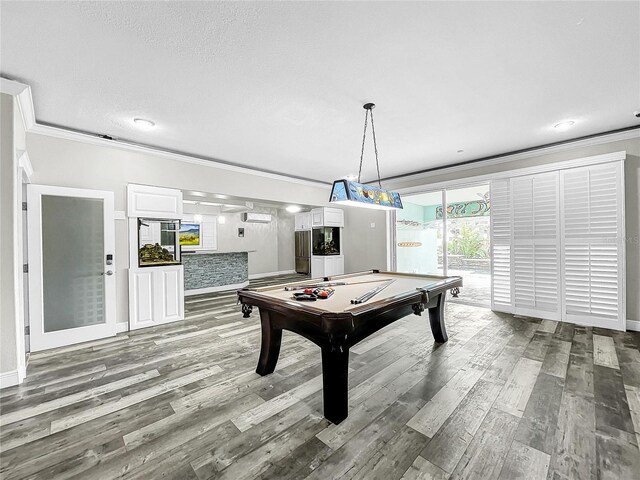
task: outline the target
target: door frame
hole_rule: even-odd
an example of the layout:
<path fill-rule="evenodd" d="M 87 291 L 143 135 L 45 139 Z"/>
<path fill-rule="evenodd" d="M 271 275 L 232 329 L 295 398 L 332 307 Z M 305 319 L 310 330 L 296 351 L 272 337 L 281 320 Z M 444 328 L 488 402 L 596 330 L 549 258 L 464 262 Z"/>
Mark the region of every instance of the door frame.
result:
<path fill-rule="evenodd" d="M 106 253 L 114 256 L 115 244 L 114 194 L 110 191 L 93 190 L 45 185 L 29 184 L 27 188 L 28 207 L 28 239 L 30 343 L 32 352 L 85 342 L 116 335 L 116 263 L 106 266 Z M 43 319 L 42 234 L 42 195 L 47 195 L 82 198 L 94 198 L 103 200 L 104 224 L 104 269 L 113 271 L 114 275 L 105 276 L 105 323 L 67 329 L 45 333 Z"/>
<path fill-rule="evenodd" d="M 17 305 L 16 310 L 16 347 L 18 355 L 18 383 L 22 383 L 27 375 L 27 353 L 29 349 L 27 330 L 25 327 L 29 320 L 29 311 L 26 307 L 29 300 L 28 286 L 30 277 L 24 271 L 23 265 L 28 264 L 27 251 L 27 241 L 28 235 L 25 235 L 27 223 L 26 213 L 22 204 L 27 203 L 26 186 L 30 184 L 33 171 L 28 153 L 24 150 L 19 150 L 17 154 L 18 160 L 18 166 L 16 180 L 16 201 L 15 205 L 16 219 L 15 235 L 17 239 L 15 250 L 16 296 Z"/>

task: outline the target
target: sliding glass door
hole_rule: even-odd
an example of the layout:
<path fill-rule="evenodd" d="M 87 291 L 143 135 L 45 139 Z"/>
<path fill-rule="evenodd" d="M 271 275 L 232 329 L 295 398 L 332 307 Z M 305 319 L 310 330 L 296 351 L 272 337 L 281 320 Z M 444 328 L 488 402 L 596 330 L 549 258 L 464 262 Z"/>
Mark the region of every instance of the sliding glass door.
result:
<path fill-rule="evenodd" d="M 444 274 L 444 247 L 444 235 L 442 209 L 442 191 L 402 198 L 404 207 L 396 213 L 396 271 L 407 273 L 434 274 Z"/>
<path fill-rule="evenodd" d="M 446 190 L 447 206 L 446 226 L 447 230 L 447 275 L 454 275 L 463 277 L 464 287 L 461 291 L 459 298 L 463 302 L 490 307 L 491 299 L 490 221 L 490 200 L 488 184 L 480 184 L 469 187 Z"/>
<path fill-rule="evenodd" d="M 464 285 L 459 294 L 458 301 L 476 305 L 491 306 L 490 217 L 489 184 L 479 184 L 463 188 L 440 190 L 427 193 L 403 196 L 404 209 L 396 213 L 395 236 L 395 266 L 397 271 L 409 273 L 431 273 L 443 275 L 458 275 L 463 277 Z"/>

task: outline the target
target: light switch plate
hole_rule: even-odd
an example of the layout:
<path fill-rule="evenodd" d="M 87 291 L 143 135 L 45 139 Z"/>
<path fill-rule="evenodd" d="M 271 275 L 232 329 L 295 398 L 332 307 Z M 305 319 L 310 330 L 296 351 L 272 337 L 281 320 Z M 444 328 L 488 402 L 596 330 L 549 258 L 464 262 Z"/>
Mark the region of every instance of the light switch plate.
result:
<path fill-rule="evenodd" d="M 376 226 L 375 222 L 371 222 L 370 224 L 370 228 L 375 228 Z"/>

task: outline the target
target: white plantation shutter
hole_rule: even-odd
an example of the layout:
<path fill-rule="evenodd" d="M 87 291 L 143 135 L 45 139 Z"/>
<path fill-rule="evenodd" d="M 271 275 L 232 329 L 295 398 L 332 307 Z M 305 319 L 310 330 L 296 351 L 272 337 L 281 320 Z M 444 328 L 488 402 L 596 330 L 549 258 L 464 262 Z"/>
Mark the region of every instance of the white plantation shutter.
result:
<path fill-rule="evenodd" d="M 491 226 L 492 288 L 492 310 L 513 313 L 513 309 L 511 265 L 512 259 L 511 251 L 512 231 L 512 223 L 510 189 L 510 180 L 493 180 L 490 185 L 491 193 Z"/>
<path fill-rule="evenodd" d="M 557 320 L 561 319 L 561 304 L 558 292 L 560 286 L 559 269 L 560 236 L 559 227 L 559 180 L 558 172 L 540 174 L 511 178 L 513 214 L 513 245 L 514 297 L 515 313 L 549 319 Z"/>
<path fill-rule="evenodd" d="M 564 277 L 565 289 L 564 316 L 567 321 L 621 330 L 625 330 L 624 267 L 623 162 L 615 162 L 563 171 L 561 175 L 561 183 L 564 220 L 563 225 L 564 247 Z"/>

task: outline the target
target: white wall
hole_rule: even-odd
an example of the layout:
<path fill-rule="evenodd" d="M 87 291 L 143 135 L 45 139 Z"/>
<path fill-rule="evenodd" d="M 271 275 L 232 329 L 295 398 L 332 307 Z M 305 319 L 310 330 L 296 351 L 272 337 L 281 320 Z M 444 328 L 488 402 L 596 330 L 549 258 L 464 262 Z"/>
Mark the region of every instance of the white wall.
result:
<path fill-rule="evenodd" d="M 218 208 L 209 206 L 184 204 L 184 213 L 208 215 L 225 216 L 225 223 L 217 226 L 218 251 L 222 252 L 226 251 L 255 250 L 249 253 L 249 275 L 261 274 L 293 270 L 294 266 L 294 252 L 293 248 L 294 236 L 294 227 L 293 216 L 279 209 L 255 207 L 252 212 L 272 214 L 272 220 L 269 224 L 242 222 L 240 213 L 220 213 Z M 238 237 L 238 228 L 245 228 L 245 237 Z"/>
<path fill-rule="evenodd" d="M 596 145 L 572 148 L 552 153 L 536 155 L 525 159 L 501 164 L 482 166 L 454 172 L 439 173 L 435 171 L 421 177 L 407 178 L 385 182 L 385 187 L 393 190 L 423 185 L 427 189 L 429 184 L 447 182 L 452 184 L 461 179 L 493 173 L 575 159 L 619 151 L 627 151 L 625 166 L 625 206 L 627 274 L 626 280 L 627 316 L 629 320 L 636 321 L 640 320 L 640 247 L 640 138 L 617 141 Z M 382 261 L 382 253 L 378 251 L 378 262 Z"/>
<path fill-rule="evenodd" d="M 277 245 L 278 243 L 278 266 L 277 271 L 282 272 L 291 271 L 295 269 L 295 215 L 279 209 L 278 214 Z"/>
<path fill-rule="evenodd" d="M 97 145 L 29 132 L 27 136 L 27 146 L 34 170 L 33 183 L 112 191 L 115 195 L 115 210 L 126 210 L 126 184 L 135 183 L 190 190 L 208 192 L 283 202 L 322 205 L 327 202 L 330 187 L 321 185 L 317 187 L 245 173 L 178 161 L 148 153 L 136 152 L 112 146 Z M 128 302 L 127 269 L 128 249 L 127 225 L 125 221 L 116 221 L 117 322 L 128 322 Z M 250 262 L 258 272 L 271 267 L 270 262 L 278 258 L 278 251 L 275 245 L 270 254 L 258 258 L 250 257 Z M 257 225 L 249 227 L 245 224 L 245 238 L 247 243 L 261 234 Z M 238 236 L 228 238 L 223 235 L 219 239 L 221 249 L 226 242 L 238 244 Z M 276 262 L 272 271 L 278 271 Z M 274 228 L 274 238 L 278 235 Z"/>
<path fill-rule="evenodd" d="M 20 307 L 21 295 L 21 265 L 17 259 L 21 257 L 22 248 L 18 235 L 18 229 L 21 225 L 17 210 L 18 197 L 22 192 L 17 180 L 18 169 L 16 151 L 24 149 L 25 137 L 24 129 L 18 107 L 13 96 L 6 94 L 0 94 L 0 254 L 0 387 L 20 383 L 24 375 L 24 337 Z"/>
<path fill-rule="evenodd" d="M 5 94 L 0 94 L 0 163 L 0 288 L 0 374 L 6 374 L 13 371 L 17 371 L 16 336 L 14 319 L 15 315 L 13 299 L 15 295 L 13 277 L 14 262 L 13 257 L 13 231 L 12 226 L 14 213 L 13 208 L 13 172 L 15 168 L 14 151 L 14 138 L 13 118 L 14 100 L 12 96 Z"/>
<path fill-rule="evenodd" d="M 383 211 L 356 207 L 344 207 L 345 217 L 345 226 L 342 240 L 345 258 L 345 273 L 359 272 L 373 269 L 386 270 L 387 264 L 386 219 L 387 213 Z M 371 223 L 376 224 L 372 229 Z"/>

